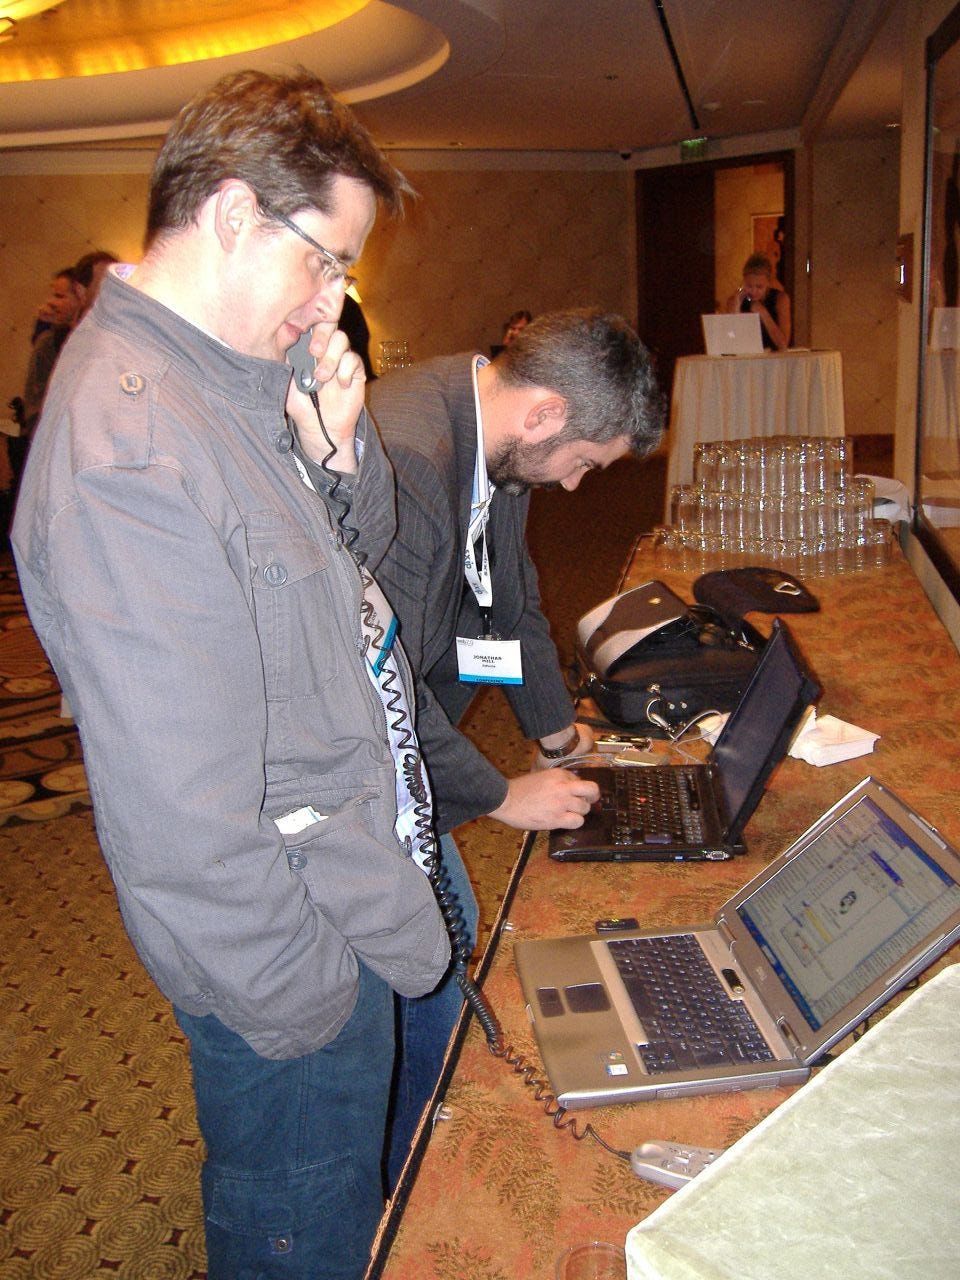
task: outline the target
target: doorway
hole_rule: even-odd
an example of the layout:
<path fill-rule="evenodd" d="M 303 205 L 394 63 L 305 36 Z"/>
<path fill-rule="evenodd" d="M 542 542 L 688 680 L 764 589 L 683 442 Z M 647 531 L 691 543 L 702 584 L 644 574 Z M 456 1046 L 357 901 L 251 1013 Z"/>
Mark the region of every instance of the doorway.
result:
<path fill-rule="evenodd" d="M 767 247 L 772 231 L 779 233 L 779 260 L 774 266 L 786 291 L 793 295 L 793 153 L 783 152 L 732 160 L 696 162 L 636 172 L 636 191 L 638 328 L 640 335 L 653 354 L 662 388 L 669 391 L 677 358 L 704 351 L 700 315 L 715 311 L 740 284 L 742 264 L 749 253 Z"/>

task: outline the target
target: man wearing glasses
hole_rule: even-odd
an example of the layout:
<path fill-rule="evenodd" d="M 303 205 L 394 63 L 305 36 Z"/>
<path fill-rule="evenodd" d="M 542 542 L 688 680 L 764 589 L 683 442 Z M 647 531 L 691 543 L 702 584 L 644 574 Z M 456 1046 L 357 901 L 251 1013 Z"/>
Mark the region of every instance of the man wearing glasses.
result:
<path fill-rule="evenodd" d="M 450 946 L 424 866 L 431 805 L 410 728 L 410 679 L 389 608 L 372 575 L 394 529 L 391 473 L 363 409 L 363 368 L 336 326 L 347 280 L 381 204 L 395 212 L 406 186 L 353 118 L 313 77 L 229 76 L 185 107 L 169 132 L 152 174 L 145 257 L 111 273 L 56 369 L 23 485 L 13 539 L 27 607 L 78 719 L 99 837 L 131 939 L 189 1040 L 199 1123 L 207 1147 L 202 1184 L 210 1278 L 356 1279 L 363 1275 L 382 1204 L 380 1166 L 393 1045 L 393 991 L 412 997 L 432 989 L 447 968 Z M 292 386 L 286 352 L 312 328 L 313 399 Z"/>

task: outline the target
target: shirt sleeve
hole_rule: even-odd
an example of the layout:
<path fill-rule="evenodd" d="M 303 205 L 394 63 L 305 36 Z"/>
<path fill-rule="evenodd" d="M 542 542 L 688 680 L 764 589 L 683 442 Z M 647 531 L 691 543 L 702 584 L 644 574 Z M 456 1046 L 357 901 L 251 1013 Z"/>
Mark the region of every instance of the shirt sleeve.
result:
<path fill-rule="evenodd" d="M 524 684 L 505 687 L 506 695 L 525 737 L 536 740 L 561 731 L 574 721 L 576 712 L 564 678 L 558 653 L 542 609 L 537 571 L 526 547 L 525 532 L 526 503 L 518 536 L 519 558 L 518 570 L 523 584 L 523 612 L 512 638 L 520 639 L 523 658 Z"/>
<path fill-rule="evenodd" d="M 409 497 L 398 504 L 396 536 L 377 576 L 399 620 L 401 641 L 415 676 L 417 730 L 433 787 L 437 828 L 441 833 L 500 807 L 507 795 L 507 780 L 452 722 L 430 689 L 424 674 L 426 630 L 444 613 L 445 601 L 439 598 L 448 588 L 444 568 L 449 560 L 449 513 L 445 507 L 444 485 L 439 473 L 421 472 L 417 486 L 418 500 Z M 404 466 L 404 449 L 399 445 L 395 453 L 398 469 Z M 424 467 L 423 458 L 416 458 L 417 466 Z"/>
<path fill-rule="evenodd" d="M 351 474 L 332 471 L 298 453 L 314 487 L 327 501 L 335 520 L 342 514 L 341 527 L 348 538 L 356 531 L 355 549 L 364 555 L 367 567 L 375 574 L 396 531 L 396 504 L 393 471 L 369 416 L 364 409 L 358 422 L 357 439 L 358 471 Z"/>

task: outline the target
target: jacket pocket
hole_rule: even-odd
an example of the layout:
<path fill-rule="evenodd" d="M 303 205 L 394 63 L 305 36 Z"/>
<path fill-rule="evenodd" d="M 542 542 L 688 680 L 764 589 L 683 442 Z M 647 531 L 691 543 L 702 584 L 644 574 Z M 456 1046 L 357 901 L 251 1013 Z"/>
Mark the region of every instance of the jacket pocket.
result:
<path fill-rule="evenodd" d="M 343 637 L 334 619 L 343 608 L 342 600 L 331 601 L 330 564 L 323 548 L 285 525 L 273 531 L 248 532 L 248 543 L 252 590 L 268 699 L 287 699 L 313 695 L 325 689 L 338 675 L 338 651 Z"/>
<path fill-rule="evenodd" d="M 323 816 L 293 835 L 283 834 L 288 866 L 301 880 L 309 898 L 326 920 L 345 938 L 359 958 L 402 995 L 418 995 L 432 989 L 444 973 L 449 959 L 449 945 L 430 881 L 396 843 L 384 844 L 372 832 L 372 808 L 380 793 L 370 790 L 358 794 L 336 811 L 326 814 L 321 800 L 315 800 L 314 807 Z"/>

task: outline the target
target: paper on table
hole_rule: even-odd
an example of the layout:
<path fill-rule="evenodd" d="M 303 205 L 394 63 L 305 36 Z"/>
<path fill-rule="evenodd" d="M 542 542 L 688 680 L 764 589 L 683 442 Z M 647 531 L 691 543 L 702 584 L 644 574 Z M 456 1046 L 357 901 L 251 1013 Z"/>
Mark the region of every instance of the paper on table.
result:
<path fill-rule="evenodd" d="M 790 755 L 816 766 L 821 766 L 857 757 L 872 752 L 880 735 L 873 733 L 829 715 L 818 717 L 811 707 L 789 749 Z"/>

